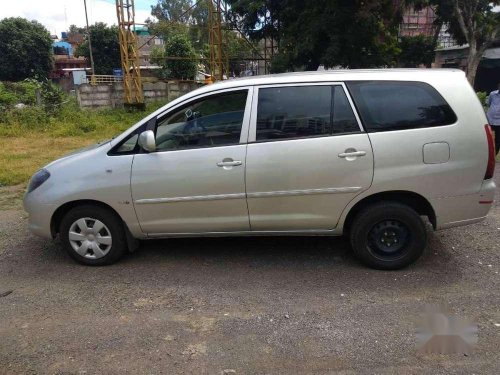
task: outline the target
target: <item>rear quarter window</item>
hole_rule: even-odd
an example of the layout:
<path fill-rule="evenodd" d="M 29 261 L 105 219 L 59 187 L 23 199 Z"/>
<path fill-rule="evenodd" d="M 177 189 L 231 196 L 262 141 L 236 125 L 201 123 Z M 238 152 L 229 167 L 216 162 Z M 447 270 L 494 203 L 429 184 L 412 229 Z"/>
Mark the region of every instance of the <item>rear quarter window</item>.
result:
<path fill-rule="evenodd" d="M 440 126 L 449 125 L 455 123 L 457 119 L 456 115 L 446 101 L 433 87 L 426 83 L 419 82 L 386 81 L 352 81 L 346 83 L 360 114 L 366 131 L 372 132 L 398 130 Z"/>

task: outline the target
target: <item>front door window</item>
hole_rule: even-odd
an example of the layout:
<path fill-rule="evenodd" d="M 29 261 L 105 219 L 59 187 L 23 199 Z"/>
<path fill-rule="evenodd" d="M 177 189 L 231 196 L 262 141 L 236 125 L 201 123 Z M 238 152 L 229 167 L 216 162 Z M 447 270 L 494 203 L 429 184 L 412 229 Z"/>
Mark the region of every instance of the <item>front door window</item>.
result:
<path fill-rule="evenodd" d="M 156 131 L 156 145 L 157 151 L 165 151 L 195 148 L 234 145 L 239 143 L 248 90 L 234 91 L 197 100 L 170 113 L 159 121 Z"/>

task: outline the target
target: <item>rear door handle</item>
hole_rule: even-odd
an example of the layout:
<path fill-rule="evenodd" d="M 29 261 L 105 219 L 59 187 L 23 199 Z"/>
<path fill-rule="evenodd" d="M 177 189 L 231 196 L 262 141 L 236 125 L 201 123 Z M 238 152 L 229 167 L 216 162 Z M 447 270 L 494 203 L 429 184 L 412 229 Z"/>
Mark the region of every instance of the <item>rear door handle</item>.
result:
<path fill-rule="evenodd" d="M 367 152 L 363 151 L 350 151 L 346 150 L 347 152 L 342 153 L 338 154 L 338 157 L 341 158 L 349 158 L 365 156 Z"/>

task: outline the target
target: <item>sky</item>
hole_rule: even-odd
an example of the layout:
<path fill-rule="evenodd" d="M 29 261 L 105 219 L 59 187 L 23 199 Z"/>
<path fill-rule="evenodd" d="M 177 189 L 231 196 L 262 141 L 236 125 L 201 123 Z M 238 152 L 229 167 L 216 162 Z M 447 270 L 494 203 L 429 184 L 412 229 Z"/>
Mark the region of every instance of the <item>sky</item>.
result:
<path fill-rule="evenodd" d="M 45 26 L 51 34 L 56 34 L 60 37 L 61 32 L 68 30 L 70 25 L 85 26 L 85 17 L 83 0 L 0 0 L 0 19 L 7 17 L 22 17 L 31 20 L 36 20 Z M 90 25 L 96 22 L 104 22 L 109 25 L 117 23 L 115 0 L 87 0 L 87 6 Z M 158 0 L 135 0 L 136 22 L 141 24 L 150 14 L 151 6 L 156 4 Z"/>

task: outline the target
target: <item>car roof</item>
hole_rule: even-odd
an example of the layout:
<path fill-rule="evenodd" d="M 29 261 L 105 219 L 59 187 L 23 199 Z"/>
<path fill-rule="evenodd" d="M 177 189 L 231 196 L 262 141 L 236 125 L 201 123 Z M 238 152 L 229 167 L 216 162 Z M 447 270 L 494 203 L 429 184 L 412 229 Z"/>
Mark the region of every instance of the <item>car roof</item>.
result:
<path fill-rule="evenodd" d="M 264 85 L 326 82 L 364 80 L 389 80 L 412 81 L 430 82 L 437 81 L 447 81 L 459 78 L 465 79 L 465 74 L 462 70 L 456 69 L 420 69 L 357 69 L 312 71 L 276 74 L 229 79 L 200 87 L 168 103 L 139 122 L 149 121 L 148 120 L 161 114 L 180 103 L 200 95 L 202 95 L 221 90 L 242 88 L 254 86 Z M 130 130 L 136 128 L 140 123 L 136 123 Z M 117 142 L 124 137 L 120 136 L 116 140 Z"/>
<path fill-rule="evenodd" d="M 228 79 L 211 84 L 203 86 L 183 96 L 184 99 L 213 91 L 242 87 L 263 85 L 284 84 L 341 81 L 366 80 L 398 80 L 431 82 L 435 80 L 450 79 L 456 79 L 458 76 L 465 77 L 465 73 L 459 69 L 429 69 L 421 68 L 419 69 L 356 69 L 312 71 L 275 74 Z"/>
<path fill-rule="evenodd" d="M 307 82 L 333 81 L 338 80 L 342 81 L 353 80 L 379 80 L 402 79 L 403 77 L 409 80 L 418 80 L 422 79 L 426 76 L 461 75 L 465 74 L 461 69 L 426 69 L 422 68 L 420 69 L 352 69 L 298 72 L 275 74 L 237 78 L 220 81 L 205 87 L 219 89 L 232 87 L 253 85 Z"/>

